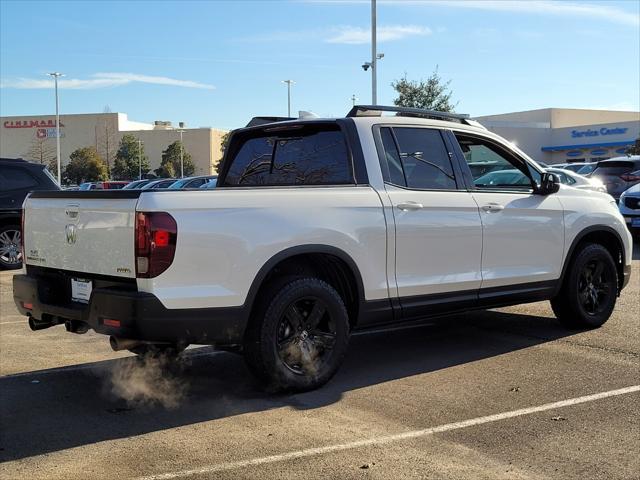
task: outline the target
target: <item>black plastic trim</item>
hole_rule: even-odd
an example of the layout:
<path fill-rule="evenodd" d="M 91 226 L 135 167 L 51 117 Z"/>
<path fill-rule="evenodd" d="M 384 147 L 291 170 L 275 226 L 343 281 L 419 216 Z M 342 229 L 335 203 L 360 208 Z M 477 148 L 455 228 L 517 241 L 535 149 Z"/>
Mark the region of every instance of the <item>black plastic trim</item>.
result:
<path fill-rule="evenodd" d="M 179 309 L 168 309 L 152 294 L 114 287 L 96 288 L 92 291 L 90 302 L 86 305 L 72 302 L 51 304 L 44 302 L 41 295 L 43 279 L 24 275 L 15 275 L 13 279 L 14 300 L 20 313 L 24 315 L 30 315 L 39 320 L 48 320 L 57 324 L 69 320 L 84 322 L 98 333 L 154 342 L 173 342 L 178 341 L 188 343 L 228 345 L 241 344 L 243 337 L 247 318 L 242 307 Z M 120 320 L 120 327 L 111 327 L 104 324 L 105 319 Z M 33 308 L 28 310 L 23 307 L 24 302 L 31 303 Z"/>
<path fill-rule="evenodd" d="M 338 119 L 337 122 L 342 128 L 347 138 L 347 145 L 351 152 L 351 158 L 355 182 L 359 185 L 365 184 L 369 184 L 367 169 L 360 138 L 358 134 L 357 128 L 353 119 Z"/>
<path fill-rule="evenodd" d="M 571 244 L 566 254 L 558 287 L 559 290 L 563 282 L 570 263 L 572 259 L 575 249 L 580 242 L 589 234 L 596 232 L 605 232 L 613 234 L 615 237 L 622 255 L 623 269 L 623 274 L 619 280 L 619 289 L 622 290 L 628 282 L 628 278 L 625 283 L 624 273 L 626 253 L 622 239 L 616 230 L 606 225 L 594 225 L 584 229 L 577 234 Z M 618 263 L 618 259 L 614 258 L 614 262 Z"/>

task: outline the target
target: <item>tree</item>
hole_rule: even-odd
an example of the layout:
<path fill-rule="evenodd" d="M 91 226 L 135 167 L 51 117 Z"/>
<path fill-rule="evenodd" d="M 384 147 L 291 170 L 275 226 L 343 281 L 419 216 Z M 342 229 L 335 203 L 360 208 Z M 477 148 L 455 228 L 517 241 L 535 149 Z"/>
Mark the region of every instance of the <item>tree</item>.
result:
<path fill-rule="evenodd" d="M 40 138 L 34 137 L 25 156 L 27 160 L 31 160 L 31 161 L 46 165 L 50 165 L 51 161 L 56 160 L 56 148 L 47 142 L 47 138 Z"/>
<path fill-rule="evenodd" d="M 449 89 L 451 80 L 444 82 L 438 73 L 437 66 L 435 70 L 427 80 L 414 81 L 408 80 L 406 74 L 399 80 L 394 81 L 391 85 L 399 95 L 394 101 L 395 106 L 418 108 L 446 112 L 452 112 L 457 104 L 451 104 L 452 93 Z"/>
<path fill-rule="evenodd" d="M 625 153 L 628 155 L 640 155 L 640 137 L 635 140 L 635 141 L 634 145 L 629 146 L 626 151 Z"/>
<path fill-rule="evenodd" d="M 159 168 L 154 170 L 155 174 L 159 177 L 167 177 L 169 178 L 179 176 L 181 171 L 181 151 L 184 147 L 182 143 L 178 140 L 168 146 L 167 149 L 162 152 L 162 160 Z M 195 171 L 195 166 L 190 155 L 185 148 L 182 152 L 183 156 L 183 169 L 185 177 L 193 175 Z"/>
<path fill-rule="evenodd" d="M 146 174 L 150 169 L 147 157 L 144 152 L 144 144 L 138 143 L 138 139 L 133 134 L 125 134 L 120 141 L 111 172 L 113 178 L 119 180 L 130 180 L 138 178 L 140 171 L 140 160 L 141 164 L 142 175 Z"/>
<path fill-rule="evenodd" d="M 66 183 L 80 184 L 84 182 L 107 180 L 108 174 L 105 162 L 100 157 L 94 147 L 77 148 L 70 156 L 70 161 L 63 170 L 63 181 Z"/>
<path fill-rule="evenodd" d="M 107 169 L 110 174 L 111 168 L 115 159 L 117 147 L 117 133 L 115 128 L 109 121 L 108 119 L 104 119 L 95 127 L 96 131 L 96 149 L 99 155 L 103 158 L 106 163 Z"/>

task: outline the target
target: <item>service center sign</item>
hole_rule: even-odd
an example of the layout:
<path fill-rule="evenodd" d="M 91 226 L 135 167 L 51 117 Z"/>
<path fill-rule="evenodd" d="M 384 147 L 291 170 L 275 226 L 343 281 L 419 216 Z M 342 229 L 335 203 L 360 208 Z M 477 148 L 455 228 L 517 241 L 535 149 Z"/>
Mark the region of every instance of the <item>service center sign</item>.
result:
<path fill-rule="evenodd" d="M 620 127 L 616 128 L 606 128 L 604 127 L 599 129 L 594 130 L 590 129 L 584 130 L 571 130 L 571 138 L 594 137 L 599 136 L 616 135 L 625 134 L 629 129 Z"/>

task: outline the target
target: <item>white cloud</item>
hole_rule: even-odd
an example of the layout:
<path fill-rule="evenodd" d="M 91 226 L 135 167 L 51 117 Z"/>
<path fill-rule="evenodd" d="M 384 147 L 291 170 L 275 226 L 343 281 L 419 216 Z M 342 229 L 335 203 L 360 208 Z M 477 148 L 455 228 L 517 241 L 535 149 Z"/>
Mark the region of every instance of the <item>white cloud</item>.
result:
<path fill-rule="evenodd" d="M 581 3 L 568 1 L 550 0 L 378 0 L 378 5 L 433 6 L 439 6 L 455 8 L 512 12 L 530 14 L 542 14 L 575 17 L 587 17 L 597 20 L 639 27 L 640 19 L 636 11 L 626 10 L 610 5 L 606 2 L 598 3 Z M 306 3 L 324 3 L 337 5 L 342 4 L 368 4 L 371 0 L 302 0 Z"/>
<path fill-rule="evenodd" d="M 159 76 L 153 76 L 130 73 L 123 73 L 106 72 L 93 74 L 88 79 L 61 78 L 57 81 L 60 89 L 94 89 L 119 86 L 135 83 L 140 83 L 173 86 L 188 88 L 209 89 L 215 89 L 213 85 L 206 84 L 189 80 L 182 80 Z M 17 79 L 2 79 L 0 82 L 0 88 L 33 89 L 44 89 L 53 88 L 54 84 L 53 79 L 15 78 Z"/>
<path fill-rule="evenodd" d="M 351 26 L 341 26 L 334 29 L 324 40 L 329 43 L 352 44 L 365 44 L 371 42 L 371 29 Z M 413 36 L 422 36 L 429 35 L 433 32 L 429 28 L 415 25 L 393 25 L 389 26 L 381 26 L 377 28 L 377 40 L 381 42 L 399 40 Z"/>

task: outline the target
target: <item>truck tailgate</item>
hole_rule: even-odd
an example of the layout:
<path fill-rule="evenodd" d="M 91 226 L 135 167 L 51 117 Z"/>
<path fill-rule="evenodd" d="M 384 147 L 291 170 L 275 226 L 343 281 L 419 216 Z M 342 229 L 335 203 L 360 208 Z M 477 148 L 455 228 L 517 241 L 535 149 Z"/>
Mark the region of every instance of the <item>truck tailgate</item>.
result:
<path fill-rule="evenodd" d="M 135 278 L 134 249 L 135 217 L 136 206 L 140 192 L 66 192 L 35 192 L 26 201 L 24 207 L 24 256 L 26 264 L 77 272 L 131 278 Z"/>

